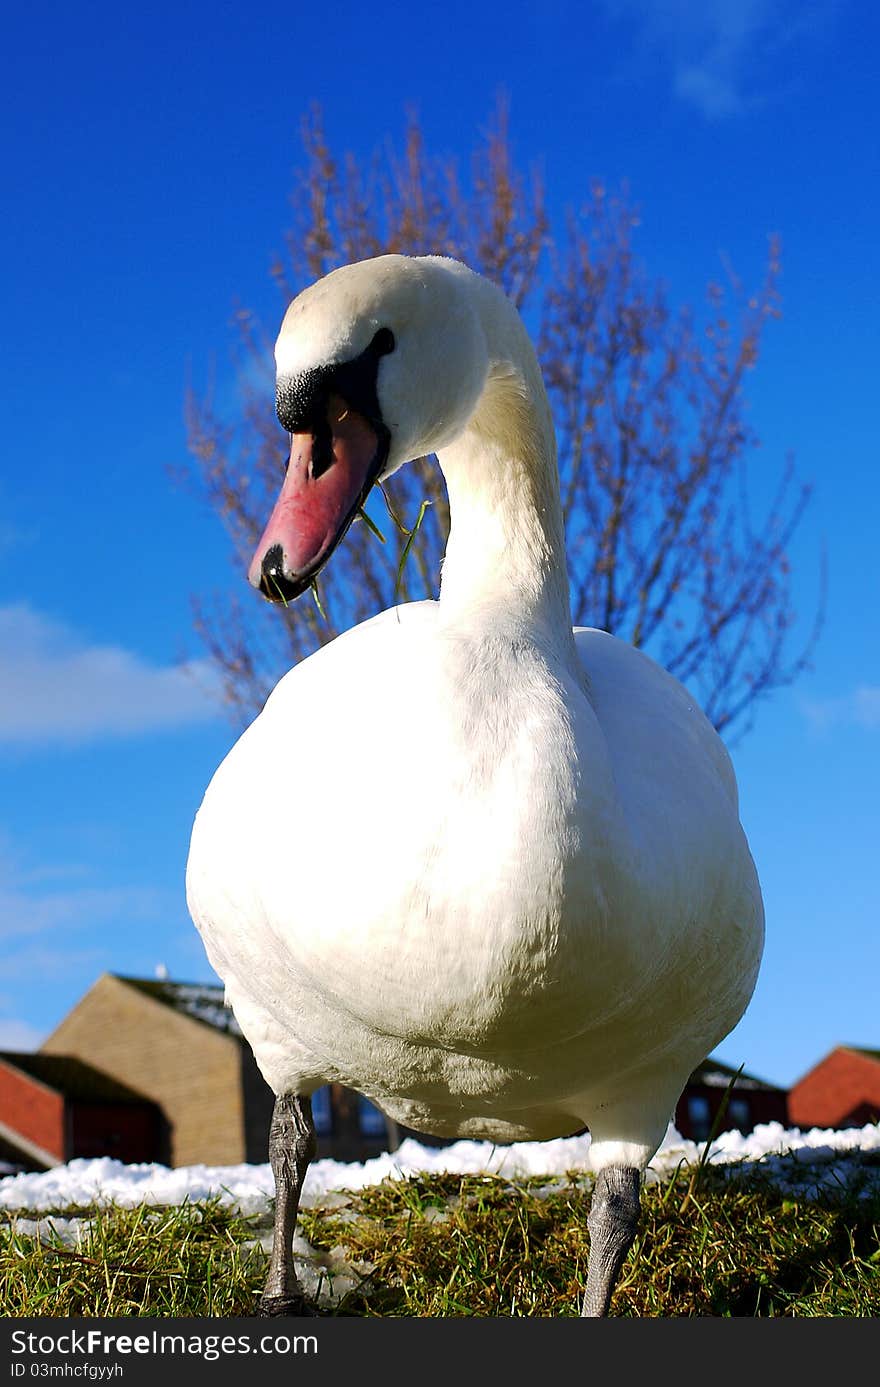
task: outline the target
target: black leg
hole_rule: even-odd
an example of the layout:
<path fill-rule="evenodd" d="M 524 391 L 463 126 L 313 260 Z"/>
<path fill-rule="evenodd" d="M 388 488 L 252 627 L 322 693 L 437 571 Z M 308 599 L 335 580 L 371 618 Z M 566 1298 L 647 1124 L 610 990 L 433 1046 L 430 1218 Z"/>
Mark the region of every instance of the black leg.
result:
<path fill-rule="evenodd" d="M 259 1312 L 261 1316 L 300 1315 L 309 1313 L 295 1274 L 292 1247 L 301 1190 L 308 1166 L 316 1153 L 316 1141 L 310 1099 L 293 1095 L 283 1095 L 276 1098 L 269 1134 L 269 1157 L 275 1181 L 276 1196 L 272 1251 L 266 1284 L 260 1301 Z"/>
<path fill-rule="evenodd" d="M 599 1171 L 594 1189 L 588 1223 L 590 1231 L 590 1246 L 587 1283 L 581 1313 L 585 1317 L 606 1317 L 618 1274 L 636 1233 L 640 1208 L 640 1171 L 626 1167 L 609 1167 Z"/>

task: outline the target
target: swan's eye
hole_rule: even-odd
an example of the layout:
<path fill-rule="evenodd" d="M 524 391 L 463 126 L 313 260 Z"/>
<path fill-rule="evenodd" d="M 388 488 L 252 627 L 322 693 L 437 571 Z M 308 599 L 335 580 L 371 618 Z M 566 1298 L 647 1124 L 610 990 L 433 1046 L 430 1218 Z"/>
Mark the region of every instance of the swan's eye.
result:
<path fill-rule="evenodd" d="M 374 336 L 371 345 L 371 349 L 375 354 L 380 356 L 389 354 L 394 351 L 396 343 L 393 332 L 388 327 L 383 327 L 378 330 Z"/>

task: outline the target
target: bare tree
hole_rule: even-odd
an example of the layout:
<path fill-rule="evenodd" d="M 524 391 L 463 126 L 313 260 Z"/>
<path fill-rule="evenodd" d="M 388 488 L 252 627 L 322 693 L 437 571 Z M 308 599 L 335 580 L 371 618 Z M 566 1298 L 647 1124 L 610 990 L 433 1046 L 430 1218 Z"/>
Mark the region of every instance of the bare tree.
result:
<path fill-rule="evenodd" d="M 477 148 L 466 186 L 454 162 L 429 155 L 416 120 L 407 125 L 402 154 L 390 146 L 364 167 L 350 154 L 340 161 L 329 151 L 317 112 L 303 126 L 304 161 L 292 197 L 295 222 L 272 272 L 284 304 L 301 288 L 340 264 L 387 252 L 457 256 L 501 285 L 520 308 L 535 336 L 557 426 L 573 612 L 576 624 L 597 625 L 647 650 L 694 690 L 719 731 L 749 727 L 760 698 L 793 681 L 805 667 L 821 623 L 821 598 L 807 643 L 791 653 L 793 614 L 787 551 L 810 495 L 785 462 L 770 507 L 754 522 L 746 487 L 746 458 L 757 442 L 744 416 L 743 381 L 757 360 L 764 325 L 778 314 L 779 246 L 771 242 L 764 284 L 748 299 L 736 284 L 710 285 L 702 329 L 690 311 L 671 308 L 661 285 L 651 282 L 632 251 L 637 218 L 628 197 L 593 185 L 584 208 L 570 215 L 561 237 L 552 237 L 539 180 L 522 174 L 513 163 L 504 109 Z M 195 606 L 195 626 L 221 674 L 226 697 L 236 718 L 252 716 L 281 672 L 350 625 L 395 602 L 436 595 L 449 518 L 442 478 L 433 459 L 420 459 L 397 473 L 384 488 L 390 512 L 381 544 L 368 524 L 356 523 L 321 581 L 319 605 L 304 598 L 286 609 L 267 610 L 255 593 Z M 236 321 L 245 403 L 237 422 L 219 418 L 209 399 L 187 394 L 188 440 L 198 486 L 228 527 L 240 571 L 257 543 L 280 482 L 285 440 L 273 415 L 271 346 L 251 314 L 241 310 Z"/>

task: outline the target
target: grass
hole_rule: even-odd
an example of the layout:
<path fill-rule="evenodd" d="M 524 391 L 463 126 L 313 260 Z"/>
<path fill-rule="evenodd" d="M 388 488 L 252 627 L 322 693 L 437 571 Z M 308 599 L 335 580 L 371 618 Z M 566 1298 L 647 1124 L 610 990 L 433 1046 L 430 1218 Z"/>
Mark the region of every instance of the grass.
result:
<path fill-rule="evenodd" d="M 0 1231 L 0 1312 L 4 1317 L 73 1316 L 222 1316 L 250 1314 L 254 1291 L 263 1273 L 264 1257 L 247 1242 L 254 1236 L 249 1223 L 213 1201 L 164 1209 L 105 1207 L 100 1209 L 59 1211 L 62 1217 L 78 1214 L 87 1218 L 73 1247 L 59 1238 L 22 1231 L 15 1217 L 7 1217 Z"/>
<path fill-rule="evenodd" d="M 299 1227 L 318 1255 L 341 1252 L 364 1279 L 329 1314 L 376 1317 L 575 1316 L 590 1247 L 586 1220 L 590 1197 L 585 1184 L 447 1174 L 394 1181 L 353 1193 L 342 1206 L 302 1211 Z M 880 1315 L 880 1191 L 814 1199 L 788 1194 L 760 1178 L 729 1180 L 710 1166 L 694 1185 L 691 1171 L 644 1191 L 641 1230 L 620 1278 L 612 1309 L 617 1316 L 815 1317 Z M 227 1316 L 252 1314 L 265 1273 L 266 1257 L 259 1240 L 266 1226 L 211 1202 L 166 1209 L 92 1209 L 74 1247 L 22 1230 L 13 1214 L 0 1227 L 0 1309 L 4 1316 Z"/>

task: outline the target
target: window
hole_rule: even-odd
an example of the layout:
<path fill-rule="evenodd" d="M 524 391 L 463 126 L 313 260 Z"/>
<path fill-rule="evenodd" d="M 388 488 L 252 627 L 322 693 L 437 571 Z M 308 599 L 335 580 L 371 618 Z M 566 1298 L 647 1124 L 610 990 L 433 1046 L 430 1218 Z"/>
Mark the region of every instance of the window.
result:
<path fill-rule="evenodd" d="M 696 1140 L 704 1140 L 708 1137 L 711 1125 L 709 1100 L 705 1095 L 693 1094 L 688 1097 L 687 1104 L 688 1119 L 691 1130 L 691 1139 Z"/>
<path fill-rule="evenodd" d="M 751 1132 L 753 1126 L 749 1101 L 745 1098 L 732 1098 L 729 1103 L 728 1116 L 730 1125 L 744 1134 Z"/>
<path fill-rule="evenodd" d="M 325 1136 L 332 1133 L 333 1125 L 333 1120 L 329 1088 L 325 1086 L 313 1092 L 311 1099 L 312 1113 L 316 1134 Z"/>
<path fill-rule="evenodd" d="M 359 1127 L 362 1135 L 370 1137 L 387 1137 L 386 1117 L 378 1108 L 362 1095 L 358 1095 L 358 1105 Z"/>

